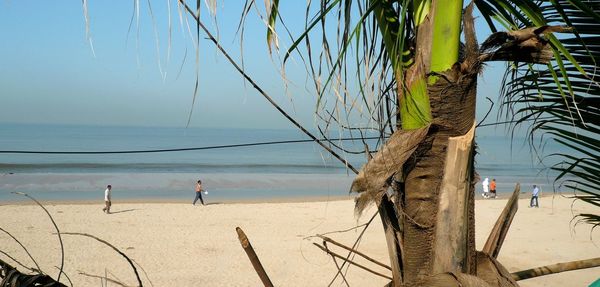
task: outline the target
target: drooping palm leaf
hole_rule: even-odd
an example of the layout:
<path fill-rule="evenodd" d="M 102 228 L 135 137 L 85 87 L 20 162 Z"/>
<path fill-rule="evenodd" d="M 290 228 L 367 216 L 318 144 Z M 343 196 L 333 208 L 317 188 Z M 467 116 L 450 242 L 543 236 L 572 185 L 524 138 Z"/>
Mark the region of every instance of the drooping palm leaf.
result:
<path fill-rule="evenodd" d="M 325 134 L 330 130 L 337 128 L 355 132 L 358 126 L 365 127 L 358 132 L 371 132 L 374 127 L 384 136 L 386 128 L 392 130 L 397 115 L 395 85 L 391 70 L 398 61 L 390 61 L 388 54 L 392 51 L 384 49 L 384 39 L 402 46 L 406 37 L 396 37 L 398 26 L 404 23 L 390 16 L 391 26 L 387 38 L 382 38 L 375 18 L 376 8 L 380 3 L 385 2 L 389 16 L 397 14 L 396 10 L 401 9 L 406 13 L 408 4 L 403 8 L 394 1 L 342 1 L 338 0 L 328 1 L 324 0 L 319 2 L 318 9 L 307 7 L 307 14 L 305 31 L 295 38 L 283 58 L 284 66 L 295 52 L 309 56 L 302 59 L 313 81 L 317 97 L 316 104 L 317 118 L 322 119 L 320 129 Z M 338 25 L 337 29 L 327 29 L 325 24 L 328 18 L 333 18 Z M 393 59 L 401 59 L 400 53 Z M 313 44 L 321 42 L 319 47 Z"/>
<path fill-rule="evenodd" d="M 526 13 L 527 18 L 537 11 L 542 18 L 535 17 L 533 24 L 564 25 L 574 28 L 574 32 L 560 37 L 549 37 L 555 58 L 549 65 L 533 65 L 521 63 L 514 63 L 508 66 L 503 93 L 505 113 L 519 126 L 534 118 L 534 122 L 530 127 L 530 133 L 542 136 L 540 141 L 550 140 L 555 142 L 562 148 L 562 152 L 555 153 L 546 158 L 553 160 L 550 170 L 556 172 L 555 181 L 556 190 L 573 192 L 575 198 L 597 205 L 600 198 L 600 165 L 597 164 L 600 152 L 600 80 L 598 68 L 600 61 L 600 18 L 597 11 L 600 11 L 600 1 L 550 1 L 536 2 L 523 0 L 514 2 L 522 9 L 533 4 L 538 5 Z M 588 222 L 596 224 L 600 222 L 598 215 L 580 215 Z M 530 24 L 521 21 L 521 16 L 514 15 L 514 25 L 521 27 Z"/>

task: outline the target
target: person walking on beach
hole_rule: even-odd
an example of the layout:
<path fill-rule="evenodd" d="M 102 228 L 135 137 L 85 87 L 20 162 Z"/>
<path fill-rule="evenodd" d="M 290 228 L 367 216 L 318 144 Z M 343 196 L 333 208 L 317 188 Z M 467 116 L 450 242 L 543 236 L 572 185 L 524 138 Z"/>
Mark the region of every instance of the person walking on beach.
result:
<path fill-rule="evenodd" d="M 103 212 L 110 214 L 111 200 L 111 191 L 112 187 L 111 185 L 107 185 L 107 187 L 105 191 L 105 198 L 104 196 L 105 202 L 105 207 L 103 208 Z"/>
<path fill-rule="evenodd" d="M 494 179 L 493 178 L 490 184 L 490 194 L 491 198 L 496 198 L 497 194 L 496 193 L 496 180 Z"/>
<path fill-rule="evenodd" d="M 528 207 L 534 207 L 539 208 L 538 197 L 540 190 L 539 186 L 533 185 L 532 196 L 530 202 L 530 206 Z M 535 204 L 534 206 L 534 202 L 535 200 Z"/>
<path fill-rule="evenodd" d="M 482 183 L 483 192 L 482 196 L 485 198 L 489 198 L 489 179 L 486 177 Z"/>
<path fill-rule="evenodd" d="M 202 196 L 202 192 L 204 191 L 202 187 L 202 183 L 201 180 L 198 180 L 196 184 L 195 190 L 196 196 L 195 194 L 195 198 L 193 202 L 193 204 L 194 206 L 196 202 L 199 198 L 203 206 L 204 204 L 205 206 Z"/>

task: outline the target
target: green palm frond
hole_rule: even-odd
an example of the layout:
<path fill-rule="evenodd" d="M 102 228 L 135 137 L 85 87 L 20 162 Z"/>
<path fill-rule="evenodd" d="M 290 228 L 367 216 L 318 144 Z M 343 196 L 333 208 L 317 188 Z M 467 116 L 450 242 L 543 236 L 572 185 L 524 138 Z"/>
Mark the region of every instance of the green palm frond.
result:
<path fill-rule="evenodd" d="M 596 11 L 600 11 L 600 1 L 587 2 L 562 0 L 538 2 L 524 1 L 513 1 L 522 12 L 514 16 L 508 8 L 501 12 L 495 11 L 491 8 L 500 9 L 497 5 L 482 1 L 482 6 L 502 17 L 506 17 L 505 13 L 510 13 L 512 25 L 523 27 L 529 24 L 538 25 L 565 25 L 573 28 L 573 32 L 559 37 L 549 36 L 554 58 L 548 65 L 535 65 L 515 62 L 509 65 L 504 79 L 505 84 L 502 93 L 506 115 L 514 120 L 516 126 L 531 120 L 535 121 L 529 128 L 530 134 L 538 134 L 545 140 L 552 140 L 560 145 L 564 151 L 548 156 L 556 162 L 550 169 L 558 174 L 555 179 L 556 186 L 563 191 L 573 192 L 575 197 L 597 206 L 600 198 L 600 167 L 598 163 L 600 151 L 600 73 L 598 66 L 600 59 L 600 18 Z M 583 215 L 587 222 L 600 223 L 600 217 L 596 216 Z M 532 3 L 537 6 L 525 12 L 524 7 L 531 7 Z M 533 21 L 529 22 L 522 20 L 523 16 Z"/>
<path fill-rule="evenodd" d="M 597 68 L 600 59 L 600 1 L 564 0 L 535 1 L 531 0 L 475 0 L 476 7 L 493 32 L 505 30 L 514 31 L 534 27 L 532 31 L 542 31 L 535 37 L 550 48 L 540 53 L 540 60 L 528 62 L 549 64 L 522 63 L 526 57 L 512 57 L 507 70 L 502 91 L 503 113 L 517 125 L 527 125 L 532 139 L 534 134 L 555 141 L 564 148 L 565 152 L 549 155 L 560 164 L 552 165 L 551 170 L 556 173 L 557 184 L 563 188 L 576 190 L 576 194 L 583 196 L 600 196 L 598 185 L 600 170 L 595 162 L 599 145 L 589 145 L 600 134 L 600 87 Z M 377 129 L 381 135 L 392 132 L 399 122 L 398 116 L 408 112 L 401 110 L 399 93 L 410 90 L 403 78 L 408 70 L 415 65 L 416 34 L 429 1 L 387 0 L 355 1 L 346 0 L 322 0 L 313 5 L 307 4 L 305 30 L 295 38 L 283 56 L 284 66 L 297 51 L 311 76 L 317 96 L 317 118 L 321 119 L 323 134 L 335 127 L 352 130 L 351 122 Z M 273 33 L 277 19 L 272 12 L 269 18 L 269 33 Z M 337 23 L 336 29 L 326 29 L 329 20 Z M 269 1 L 276 7 L 278 1 Z M 564 34 L 553 35 L 557 31 Z"/>
<path fill-rule="evenodd" d="M 275 31 L 275 26 L 278 15 L 279 7 L 279 0 L 273 0 L 273 2 L 268 12 L 268 17 L 267 38 L 267 42 L 270 53 L 272 49 L 271 46 L 274 44 L 277 49 L 279 45 Z"/>
<path fill-rule="evenodd" d="M 301 56 L 313 82 L 317 96 L 316 103 L 317 119 L 331 119 L 333 114 L 337 120 L 324 120 L 323 131 L 343 126 L 348 127 L 359 118 L 360 126 L 375 127 L 383 134 L 386 129 L 394 130 L 397 113 L 396 108 L 397 104 L 396 83 L 394 76 L 394 68 L 403 68 L 410 63 L 411 54 L 406 48 L 409 37 L 411 22 L 397 16 L 410 14 L 409 1 L 399 1 L 377 0 L 373 1 L 323 0 L 318 2 L 318 7 L 313 7 L 308 4 L 305 29 L 300 35 L 296 36 L 283 57 L 284 69 L 286 64 L 295 53 Z M 337 23 L 336 29 L 327 29 L 328 20 Z M 383 20 L 390 24 L 383 28 L 377 22 Z"/>

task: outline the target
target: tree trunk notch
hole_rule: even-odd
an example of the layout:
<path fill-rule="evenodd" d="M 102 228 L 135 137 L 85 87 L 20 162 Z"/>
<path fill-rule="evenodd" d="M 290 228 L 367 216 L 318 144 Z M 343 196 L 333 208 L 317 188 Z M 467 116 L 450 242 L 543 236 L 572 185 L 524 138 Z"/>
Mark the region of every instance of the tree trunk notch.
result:
<path fill-rule="evenodd" d="M 433 274 L 448 272 L 459 272 L 471 274 L 475 274 L 473 259 L 468 255 L 473 255 L 475 251 L 469 231 L 474 224 L 470 221 L 469 214 L 471 207 L 470 199 L 472 176 L 472 155 L 475 123 L 468 133 L 463 136 L 449 138 L 442 182 L 439 193 L 439 200 L 433 250 L 435 255 L 432 268 Z"/>

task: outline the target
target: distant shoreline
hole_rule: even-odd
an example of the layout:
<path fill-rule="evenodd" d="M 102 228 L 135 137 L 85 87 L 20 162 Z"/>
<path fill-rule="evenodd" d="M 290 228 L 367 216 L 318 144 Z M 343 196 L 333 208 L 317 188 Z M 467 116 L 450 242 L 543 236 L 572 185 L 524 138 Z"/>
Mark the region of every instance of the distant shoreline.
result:
<path fill-rule="evenodd" d="M 250 204 L 273 203 L 293 203 L 316 202 L 341 201 L 354 199 L 354 196 L 349 195 L 347 196 L 319 196 L 280 198 L 263 198 L 247 199 L 225 200 L 212 201 L 205 198 L 206 205 L 235 204 Z M 138 199 L 127 198 L 123 199 L 113 198 L 113 205 L 124 204 L 154 204 L 190 204 L 193 200 L 193 195 L 191 192 L 189 200 L 185 199 L 148 198 Z M 87 199 L 77 200 L 37 200 L 44 205 L 67 205 L 71 204 L 84 205 L 89 205 L 104 204 L 101 197 L 97 200 L 91 200 Z M 29 199 L 20 199 L 18 200 L 0 202 L 0 206 L 15 205 L 36 205 L 36 203 Z"/>
<path fill-rule="evenodd" d="M 357 194 L 350 194 L 346 196 L 333 195 L 331 196 L 315 196 L 293 197 L 256 198 L 248 199 L 232 199 L 211 201 L 210 198 L 205 198 L 206 205 L 222 205 L 245 204 L 280 203 L 298 203 L 321 202 L 329 202 L 353 200 Z M 121 204 L 190 204 L 193 200 L 193 193 L 190 193 L 189 199 L 149 198 L 124 198 L 122 199 L 114 198 L 112 203 L 116 205 Z M 101 197 L 96 200 L 85 199 L 79 200 L 37 200 L 44 205 L 67 205 L 71 204 L 84 205 L 91 205 L 104 204 Z M 19 205 L 37 205 L 32 200 L 25 198 L 23 199 L 13 200 L 0 202 L 0 206 Z M 505 200 L 509 197 L 510 193 L 501 193 L 500 197 L 493 199 L 488 199 L 481 197 L 481 194 L 476 194 L 475 201 L 490 201 Z M 528 192 L 521 192 L 519 199 L 529 199 L 532 193 Z M 560 194 L 541 194 L 540 198 L 552 198 L 553 196 L 566 197 Z"/>

